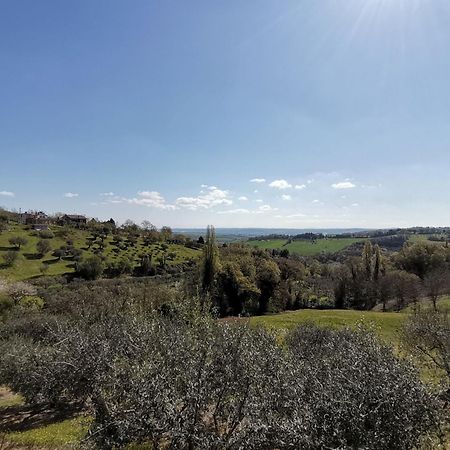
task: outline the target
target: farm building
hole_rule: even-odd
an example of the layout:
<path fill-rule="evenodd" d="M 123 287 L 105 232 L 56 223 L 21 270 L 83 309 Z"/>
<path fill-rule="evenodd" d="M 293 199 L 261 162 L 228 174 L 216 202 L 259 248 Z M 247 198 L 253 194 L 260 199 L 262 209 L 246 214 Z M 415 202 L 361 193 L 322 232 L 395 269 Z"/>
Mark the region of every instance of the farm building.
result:
<path fill-rule="evenodd" d="M 83 215 L 73 215 L 65 214 L 59 219 L 59 223 L 62 225 L 67 225 L 79 227 L 87 224 L 87 218 Z"/>
<path fill-rule="evenodd" d="M 39 228 L 40 229 L 47 229 L 50 219 L 44 212 L 40 211 L 38 212 L 27 212 L 19 214 L 19 218 L 21 223 L 25 225 L 31 225 L 35 229 Z"/>

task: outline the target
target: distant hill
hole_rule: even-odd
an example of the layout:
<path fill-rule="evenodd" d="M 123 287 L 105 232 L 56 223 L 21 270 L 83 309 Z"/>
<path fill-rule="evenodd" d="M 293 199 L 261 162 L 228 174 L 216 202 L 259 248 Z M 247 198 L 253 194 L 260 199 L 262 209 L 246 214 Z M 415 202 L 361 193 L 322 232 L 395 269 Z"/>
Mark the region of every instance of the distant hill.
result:
<path fill-rule="evenodd" d="M 230 242 L 240 240 L 246 240 L 249 238 L 260 236 L 279 235 L 284 235 L 289 236 L 306 233 L 321 233 L 327 235 L 334 235 L 359 233 L 372 230 L 368 229 L 358 228 L 327 228 L 323 229 L 317 228 L 215 228 L 217 239 L 221 242 Z M 177 233 L 181 233 L 187 236 L 199 238 L 198 237 L 205 234 L 205 228 L 176 228 L 172 230 Z"/>

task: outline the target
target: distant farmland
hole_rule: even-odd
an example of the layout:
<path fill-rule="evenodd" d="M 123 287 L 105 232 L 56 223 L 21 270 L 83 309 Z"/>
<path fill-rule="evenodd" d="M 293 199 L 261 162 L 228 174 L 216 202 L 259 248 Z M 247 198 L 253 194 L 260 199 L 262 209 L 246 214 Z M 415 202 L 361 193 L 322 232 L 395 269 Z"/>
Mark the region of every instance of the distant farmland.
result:
<path fill-rule="evenodd" d="M 323 253 L 335 253 L 342 250 L 355 243 L 364 241 L 364 238 L 326 238 L 314 241 L 308 240 L 298 240 L 287 243 L 288 241 L 284 239 L 262 240 L 254 240 L 248 241 L 248 245 L 262 249 L 287 249 L 290 253 L 302 256 L 314 256 Z"/>

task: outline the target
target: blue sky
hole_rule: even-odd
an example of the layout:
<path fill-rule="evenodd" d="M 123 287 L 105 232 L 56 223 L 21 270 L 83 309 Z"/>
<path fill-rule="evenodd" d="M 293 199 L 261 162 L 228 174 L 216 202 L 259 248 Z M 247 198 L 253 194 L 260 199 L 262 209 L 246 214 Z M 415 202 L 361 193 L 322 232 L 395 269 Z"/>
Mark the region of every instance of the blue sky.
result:
<path fill-rule="evenodd" d="M 157 225 L 192 226 L 322 227 L 375 227 L 450 224 L 450 2 L 446 0 L 372 0 L 144 1 L 88 0 L 66 1 L 4 0 L 0 8 L 0 204 L 5 207 L 82 213 L 101 218 L 150 220 Z"/>

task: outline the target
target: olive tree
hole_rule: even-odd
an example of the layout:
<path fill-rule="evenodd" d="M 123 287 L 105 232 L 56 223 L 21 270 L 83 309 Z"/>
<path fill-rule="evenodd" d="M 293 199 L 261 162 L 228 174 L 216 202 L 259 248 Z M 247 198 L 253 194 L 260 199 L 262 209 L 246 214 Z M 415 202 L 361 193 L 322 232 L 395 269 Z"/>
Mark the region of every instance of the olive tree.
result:
<path fill-rule="evenodd" d="M 57 317 L 33 324 L 23 322 L 21 333 L 17 328 L 8 333 L 0 333 L 0 381 L 23 394 L 28 401 L 79 401 L 92 405 L 93 419 L 87 439 L 100 449 L 123 448 L 132 443 L 150 443 L 155 449 L 162 446 L 181 449 L 317 449 L 328 448 L 353 449 L 413 449 L 427 433 L 433 431 L 437 424 L 436 403 L 410 366 L 396 358 L 390 349 L 380 344 L 373 335 L 364 331 L 330 331 L 307 325 L 293 331 L 286 337 L 286 345 L 280 345 L 276 336 L 262 329 L 222 323 L 200 313 L 201 305 L 192 302 L 171 310 L 170 314 L 163 310 L 143 313 L 137 306 L 123 304 L 119 307 L 80 313 L 78 318 Z"/>
<path fill-rule="evenodd" d="M 20 249 L 22 245 L 26 245 L 28 241 L 27 240 L 27 239 L 21 236 L 14 236 L 9 239 L 9 243 L 14 246 L 18 249 Z"/>
<path fill-rule="evenodd" d="M 40 255 L 44 255 L 50 252 L 52 248 L 51 247 L 50 243 L 46 240 L 42 239 L 37 242 L 36 247 L 37 251 Z"/>
<path fill-rule="evenodd" d="M 402 340 L 406 349 L 412 351 L 415 355 L 432 369 L 443 375 L 444 386 L 446 390 L 446 395 L 450 400 L 450 316 L 448 311 L 444 310 L 431 310 L 427 308 L 423 309 L 417 311 L 409 317 L 404 326 L 402 334 Z"/>

